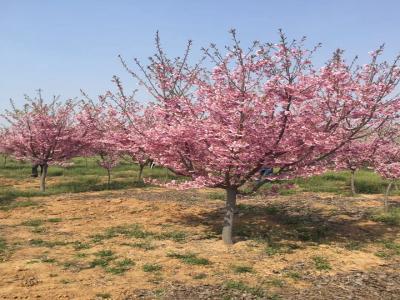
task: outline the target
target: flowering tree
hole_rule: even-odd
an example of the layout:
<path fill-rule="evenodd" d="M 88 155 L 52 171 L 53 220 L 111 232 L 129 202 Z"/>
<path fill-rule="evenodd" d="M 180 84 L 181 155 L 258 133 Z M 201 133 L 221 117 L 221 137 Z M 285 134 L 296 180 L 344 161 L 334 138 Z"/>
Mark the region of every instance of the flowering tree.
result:
<path fill-rule="evenodd" d="M 373 164 L 376 170 L 382 177 L 389 181 L 388 185 L 385 192 L 384 203 L 385 211 L 389 210 L 388 209 L 388 199 L 391 188 L 394 182 L 400 178 L 400 139 L 399 123 L 389 125 L 385 130 L 386 138 L 385 143 L 381 144 L 377 151 L 378 155 L 374 156 Z"/>
<path fill-rule="evenodd" d="M 49 165 L 61 165 L 80 153 L 85 145 L 86 130 L 78 130 L 78 125 L 76 120 L 75 105 L 73 101 L 69 100 L 63 104 L 56 96 L 49 104 L 45 103 L 39 90 L 37 98 L 30 98 L 26 95 L 26 103 L 22 109 L 18 109 L 12 102 L 12 110 L 8 110 L 3 117 L 8 121 L 9 125 L 6 131 L 2 147 L 6 153 L 18 160 L 25 160 L 30 161 L 33 165 L 37 165 L 41 166 L 40 190 L 44 192 L 46 188 L 46 178 Z"/>
<path fill-rule="evenodd" d="M 373 166 L 374 160 L 377 154 L 377 150 L 382 146 L 382 140 L 377 137 L 372 136 L 365 139 L 353 140 L 344 146 L 336 152 L 333 162 L 336 170 L 350 170 L 351 174 L 350 182 L 352 195 L 354 196 L 356 194 L 355 181 L 355 172 L 361 168 L 369 166 Z"/>
<path fill-rule="evenodd" d="M 312 65 L 312 56 L 317 47 L 311 50 L 304 49 L 303 40 L 289 42 L 282 32 L 278 44 L 263 44 L 256 42 L 248 49 L 242 48 L 233 30 L 232 33 L 233 45 L 226 47 L 226 53 L 222 53 L 214 44 L 204 50 L 205 56 L 215 66 L 210 70 L 202 66 L 201 62 L 193 66 L 188 64 L 190 41 L 183 58 L 169 59 L 161 48 L 158 34 L 156 38 L 157 54 L 151 58 L 149 66 L 145 67 L 136 61 L 144 76 L 140 76 L 122 61 L 127 70 L 147 89 L 154 99 L 152 113 L 157 122 L 146 135 L 146 150 L 155 162 L 193 180 L 178 184 L 181 188 L 216 187 L 226 189 L 227 195 L 222 237 L 225 243 L 231 244 L 234 214 L 238 188 L 251 179 L 265 165 L 275 168 L 274 178 L 289 178 L 294 176 L 315 174 L 325 169 L 325 159 L 353 140 L 360 138 L 375 128 L 385 115 L 391 112 L 390 107 L 396 99 L 391 95 L 400 78 L 400 70 L 397 65 L 379 64 L 377 60 L 381 50 L 374 52 L 370 64 L 353 69 L 343 60 L 343 51 L 337 51 L 329 62 L 319 70 Z"/>
<path fill-rule="evenodd" d="M 124 90 L 120 79 L 114 75 L 113 80 L 117 87 L 117 92 L 113 93 L 109 90 L 102 98 L 102 100 L 107 102 L 117 113 L 119 122 L 119 130 L 118 134 L 114 135 L 114 143 L 118 144 L 121 151 L 131 157 L 133 161 L 139 164 L 138 181 L 141 181 L 144 168 L 152 162 L 152 161 L 145 149 L 145 139 L 146 133 L 153 127 L 155 122 L 150 109 L 144 109 L 135 99 L 135 90 L 131 95 L 127 95 Z"/>
<path fill-rule="evenodd" d="M 111 171 L 118 165 L 121 154 L 121 149 L 118 143 L 115 142 L 121 130 L 121 122 L 119 121 L 115 110 L 104 101 L 104 99 L 100 97 L 99 102 L 95 103 L 87 97 L 88 101 L 83 105 L 79 118 L 81 124 L 84 124 L 88 133 L 87 138 L 87 146 L 85 150 L 85 155 L 99 155 L 98 165 L 107 171 L 107 183 L 109 187 L 111 183 Z"/>

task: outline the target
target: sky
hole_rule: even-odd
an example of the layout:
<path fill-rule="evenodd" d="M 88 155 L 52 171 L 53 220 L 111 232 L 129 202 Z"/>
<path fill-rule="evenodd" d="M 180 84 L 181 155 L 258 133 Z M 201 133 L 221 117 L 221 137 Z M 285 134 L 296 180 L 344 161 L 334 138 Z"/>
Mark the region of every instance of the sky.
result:
<path fill-rule="evenodd" d="M 396 0 L 296 0 L 275 1 L 245 0 L 213 0 L 163 0 L 132 1 L 112 0 L 46 0 L 0 0 L 0 113 L 10 107 L 9 98 L 13 99 L 17 105 L 22 105 L 24 93 L 33 96 L 38 88 L 42 89 L 45 97 L 49 98 L 53 95 L 60 95 L 62 99 L 80 97 L 81 88 L 93 98 L 107 90 L 113 90 L 112 76 L 117 75 L 121 77 L 127 90 L 137 88 L 136 84 L 123 68 L 117 56 L 121 54 L 130 64 L 135 57 L 145 62 L 147 58 L 154 53 L 154 34 L 159 30 L 164 48 L 172 56 L 181 55 L 188 38 L 194 41 L 192 57 L 193 61 L 200 57 L 200 48 L 212 42 L 222 46 L 229 43 L 228 29 L 235 28 L 244 46 L 254 40 L 276 43 L 278 29 L 282 28 L 289 38 L 300 38 L 305 35 L 309 47 L 321 42 L 323 47 L 315 54 L 316 64 L 323 64 L 337 47 L 344 49 L 349 60 L 358 54 L 362 63 L 367 61 L 369 52 L 385 42 L 386 46 L 384 57 L 390 61 L 400 50 L 400 36 L 398 15 L 400 11 L 400 1 Z M 139 94 L 140 100 L 145 100 L 145 94 Z"/>

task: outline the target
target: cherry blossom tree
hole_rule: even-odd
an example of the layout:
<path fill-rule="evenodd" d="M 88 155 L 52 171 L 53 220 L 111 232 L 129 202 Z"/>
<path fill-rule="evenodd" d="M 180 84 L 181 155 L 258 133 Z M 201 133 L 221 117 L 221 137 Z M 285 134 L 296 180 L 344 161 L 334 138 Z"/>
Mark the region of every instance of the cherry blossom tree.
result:
<path fill-rule="evenodd" d="M 155 162 L 168 168 L 177 174 L 190 177 L 190 181 L 169 184 L 185 188 L 213 187 L 225 189 L 227 194 L 222 236 L 224 243 L 231 244 L 235 208 L 238 189 L 257 174 L 263 166 L 274 167 L 273 178 L 287 178 L 310 175 L 323 171 L 326 166 L 326 159 L 351 141 L 362 138 L 383 122 L 385 116 L 393 112 L 394 103 L 399 101 L 392 94 L 400 79 L 400 70 L 397 64 L 398 59 L 392 64 L 377 62 L 382 49 L 372 53 L 370 64 L 354 68 L 343 59 L 343 51 L 337 50 L 326 65 L 319 69 L 313 66 L 312 57 L 318 46 L 310 50 L 304 47 L 304 39 L 297 41 L 288 41 L 282 31 L 277 44 L 255 42 L 249 49 L 242 47 L 234 31 L 232 31 L 232 45 L 223 52 L 213 44 L 203 51 L 210 64 L 204 65 L 202 60 L 192 66 L 187 62 L 191 46 L 190 41 L 182 58 L 169 59 L 160 45 L 160 39 L 156 36 L 157 54 L 151 58 L 147 67 L 135 60 L 139 71 L 132 70 L 123 59 L 122 62 L 129 73 L 145 87 L 153 98 L 152 113 L 157 122 L 146 134 L 145 150 Z"/>
<path fill-rule="evenodd" d="M 135 98 L 136 91 L 129 95 L 126 94 L 122 85 L 120 78 L 114 75 L 113 80 L 118 90 L 115 92 L 108 91 L 101 99 L 111 105 L 118 115 L 119 125 L 119 134 L 114 135 L 114 143 L 118 144 L 122 152 L 130 157 L 139 166 L 138 181 L 141 181 L 144 168 L 152 162 L 152 160 L 145 149 L 145 138 L 146 134 L 154 125 L 155 121 L 151 113 L 151 109 L 144 109 Z"/>
<path fill-rule="evenodd" d="M 6 111 L 3 117 L 8 121 L 9 125 L 6 129 L 5 137 L 2 142 L 2 147 L 6 153 L 18 160 L 30 161 L 34 165 L 38 165 L 41 167 L 40 186 L 40 190 L 44 192 L 46 188 L 46 178 L 49 165 L 61 165 L 65 163 L 70 159 L 78 155 L 85 146 L 86 129 L 82 128 L 78 129 L 78 125 L 75 112 L 76 104 L 71 100 L 67 100 L 65 103 L 60 101 L 58 97 L 54 97 L 50 103 L 46 103 L 43 99 L 39 89 L 37 97 L 33 98 L 26 96 L 26 102 L 23 108 L 19 110 L 12 102 L 12 109 Z"/>
<path fill-rule="evenodd" d="M 377 154 L 379 156 L 378 150 L 381 146 L 383 141 L 379 137 L 375 136 L 371 136 L 365 139 L 354 140 L 345 145 L 337 151 L 333 160 L 334 165 L 336 170 L 349 170 L 351 174 L 350 183 L 352 195 L 356 195 L 355 179 L 355 175 L 356 171 L 360 169 L 365 167 L 369 167 L 373 166 L 374 160 Z"/>
<path fill-rule="evenodd" d="M 391 124 L 385 128 L 385 132 L 386 138 L 384 143 L 381 143 L 380 147 L 377 149 L 377 153 L 374 157 L 373 163 L 376 170 L 379 174 L 389 182 L 385 192 L 384 201 L 384 205 L 385 211 L 388 211 L 388 199 L 390 191 L 394 182 L 400 178 L 400 132 L 399 123 L 396 122 Z"/>
<path fill-rule="evenodd" d="M 100 158 L 97 162 L 100 167 L 104 168 L 107 172 L 107 184 L 110 188 L 111 180 L 111 175 L 112 169 L 116 167 L 120 160 L 122 150 L 119 144 L 115 141 L 119 139 L 122 128 L 121 123 L 118 119 L 116 111 L 104 101 L 104 98 L 100 97 L 98 102 L 94 103 L 91 99 L 87 97 L 88 101 L 84 103 L 81 109 L 80 119 L 80 123 L 84 125 L 88 133 L 87 138 L 87 146 L 85 150 L 86 156 L 92 156 L 96 155 Z"/>

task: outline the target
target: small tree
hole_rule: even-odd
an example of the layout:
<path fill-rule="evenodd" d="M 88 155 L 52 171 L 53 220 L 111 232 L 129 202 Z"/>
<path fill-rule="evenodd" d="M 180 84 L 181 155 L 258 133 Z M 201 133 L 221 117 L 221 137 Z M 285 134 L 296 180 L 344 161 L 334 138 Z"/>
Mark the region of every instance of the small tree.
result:
<path fill-rule="evenodd" d="M 232 30 L 233 45 L 225 47 L 226 53 L 221 52 L 214 44 L 203 51 L 213 66 L 212 70 L 201 66 L 201 62 L 191 67 L 188 62 L 191 41 L 182 58 L 170 59 L 164 53 L 157 34 L 156 40 L 157 54 L 150 59 L 150 63 L 146 68 L 136 61 L 144 76 L 140 76 L 123 62 L 124 66 L 153 96 L 155 104 L 151 106 L 153 116 L 157 121 L 155 125 L 146 135 L 146 151 L 157 164 L 165 166 L 178 174 L 189 177 L 193 180 L 179 184 L 180 188 L 216 187 L 225 189 L 227 196 L 222 238 L 225 243 L 232 244 L 233 223 L 238 189 L 256 174 L 265 164 L 276 169 L 275 178 L 287 178 L 315 174 L 325 168 L 325 159 L 353 140 L 363 137 L 367 132 L 371 132 L 389 111 L 388 107 L 394 100 L 392 93 L 400 78 L 400 72 L 397 65 L 380 64 L 376 61 L 381 50 L 373 53 L 371 63 L 353 70 L 343 59 L 343 51 L 336 51 L 332 59 L 322 69 L 317 69 L 310 63 L 315 49 L 308 50 L 303 47 L 303 41 L 288 41 L 282 32 L 278 44 L 256 42 L 248 49 L 242 47 Z"/>
<path fill-rule="evenodd" d="M 18 160 L 23 160 L 30 161 L 33 165 L 38 164 L 41 168 L 40 185 L 40 189 L 43 193 L 46 188 L 46 179 L 49 165 L 53 165 L 62 164 L 79 154 L 85 144 L 86 131 L 78 128 L 75 110 L 75 104 L 71 99 L 64 103 L 60 101 L 58 97 L 54 97 L 50 103 L 45 103 L 39 90 L 37 97 L 33 98 L 26 96 L 26 102 L 23 108 L 18 110 L 12 102 L 12 110 L 7 110 L 3 117 L 8 121 L 9 125 L 6 131 L 6 138 L 2 141 L 5 152 Z"/>
<path fill-rule="evenodd" d="M 154 125 L 155 121 L 149 109 L 145 109 L 136 101 L 135 96 L 136 90 L 131 95 L 127 95 L 124 90 L 120 79 L 114 75 L 113 80 L 117 87 L 117 92 L 114 93 L 109 90 L 102 98 L 102 100 L 107 102 L 118 114 L 119 126 L 119 134 L 114 135 L 114 143 L 119 145 L 119 147 L 123 153 L 131 157 L 133 161 L 139 165 L 138 181 L 142 181 L 142 175 L 145 167 L 152 162 L 152 161 L 145 149 L 146 132 L 149 132 Z"/>
<path fill-rule="evenodd" d="M 104 99 L 100 97 L 99 102 L 96 104 L 87 97 L 88 101 L 83 106 L 81 110 L 80 119 L 81 124 L 84 124 L 88 133 L 86 151 L 85 155 L 98 155 L 101 159 L 96 163 L 107 171 L 107 184 L 110 188 L 111 180 L 111 172 L 118 164 L 122 150 L 119 144 L 114 141 L 119 138 L 122 128 L 121 123 L 117 117 L 116 111 L 104 101 Z"/>
<path fill-rule="evenodd" d="M 350 183 L 352 195 L 355 196 L 357 192 L 355 185 L 355 175 L 356 171 L 364 167 L 373 166 L 374 157 L 380 154 L 376 152 L 380 146 L 382 141 L 378 137 L 370 136 L 366 139 L 354 140 L 344 146 L 338 151 L 336 153 L 333 161 L 335 166 L 335 170 L 349 170 L 351 174 Z"/>
<path fill-rule="evenodd" d="M 398 123 L 391 126 L 386 133 L 387 135 L 386 142 L 381 145 L 378 150 L 379 154 L 374 157 L 374 163 L 376 171 L 384 178 L 389 182 L 386 188 L 384 198 L 384 208 L 387 213 L 389 208 L 388 201 L 389 194 L 393 183 L 400 178 L 400 148 L 399 131 L 399 127 Z"/>

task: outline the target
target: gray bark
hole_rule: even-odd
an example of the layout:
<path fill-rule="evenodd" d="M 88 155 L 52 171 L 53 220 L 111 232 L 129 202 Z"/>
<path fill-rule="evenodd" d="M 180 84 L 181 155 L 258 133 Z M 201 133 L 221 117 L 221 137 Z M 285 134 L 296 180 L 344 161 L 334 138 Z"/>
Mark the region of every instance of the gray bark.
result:
<path fill-rule="evenodd" d="M 107 184 L 108 188 L 110 188 L 111 182 L 111 173 L 110 169 L 107 169 L 108 180 Z"/>
<path fill-rule="evenodd" d="M 48 168 L 48 166 L 49 165 L 45 164 L 41 166 L 41 170 L 40 183 L 40 190 L 41 192 L 45 192 L 46 190 L 46 180 Z"/>
<path fill-rule="evenodd" d="M 138 181 L 141 181 L 142 180 L 142 176 L 143 170 L 145 166 L 146 165 L 140 164 L 139 165 L 139 170 L 138 177 Z"/>
<path fill-rule="evenodd" d="M 226 190 L 227 194 L 226 203 L 226 212 L 225 214 L 223 227 L 222 234 L 222 238 L 226 245 L 227 244 L 233 244 L 232 235 L 233 237 L 233 224 L 235 211 L 236 207 L 236 203 L 237 189 L 235 188 L 227 188 Z"/>
<path fill-rule="evenodd" d="M 390 191 L 393 183 L 392 180 L 387 187 L 386 190 L 384 200 L 384 211 L 387 212 L 388 212 L 389 208 L 388 200 Z"/>
<path fill-rule="evenodd" d="M 353 196 L 357 195 L 356 194 L 355 181 L 355 170 L 351 170 L 351 191 Z"/>

